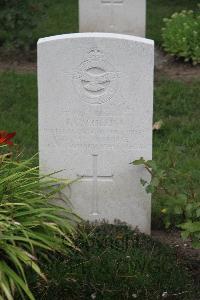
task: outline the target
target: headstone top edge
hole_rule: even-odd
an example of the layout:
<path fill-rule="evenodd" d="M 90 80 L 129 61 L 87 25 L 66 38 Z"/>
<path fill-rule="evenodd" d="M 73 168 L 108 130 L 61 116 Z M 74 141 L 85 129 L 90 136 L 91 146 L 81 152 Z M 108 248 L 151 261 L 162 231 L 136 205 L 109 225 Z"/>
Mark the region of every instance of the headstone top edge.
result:
<path fill-rule="evenodd" d="M 154 46 L 154 41 L 150 39 L 140 37 L 136 36 L 123 34 L 113 33 L 109 33 L 101 32 L 103 33 L 97 32 L 87 32 L 83 33 L 78 33 L 64 34 L 52 36 L 41 38 L 38 41 L 38 45 L 46 43 L 53 42 L 60 40 L 74 39 L 81 38 L 105 38 L 127 40 L 137 42 L 139 42 L 147 45 Z"/>

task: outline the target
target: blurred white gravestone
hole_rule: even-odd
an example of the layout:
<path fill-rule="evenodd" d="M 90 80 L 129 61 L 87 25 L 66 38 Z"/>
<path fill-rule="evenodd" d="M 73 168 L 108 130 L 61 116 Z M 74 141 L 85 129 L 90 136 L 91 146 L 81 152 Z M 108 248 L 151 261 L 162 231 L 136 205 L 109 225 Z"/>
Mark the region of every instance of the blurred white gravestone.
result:
<path fill-rule="evenodd" d="M 145 37 L 146 25 L 146 0 L 79 0 L 79 32 L 107 32 L 129 34 L 138 36 Z"/>
<path fill-rule="evenodd" d="M 72 185 L 70 191 L 66 191 L 76 212 L 87 220 L 106 220 L 112 223 L 117 219 L 139 228 L 143 232 L 150 233 L 151 200 L 140 183 L 140 178 L 148 178 L 147 173 L 142 166 L 132 166 L 130 162 L 141 157 L 152 159 L 152 124 L 153 102 L 153 80 L 154 50 L 153 41 L 126 35 L 100 33 L 62 35 L 40 39 L 38 43 L 38 77 L 39 99 L 39 137 L 40 167 L 42 172 L 47 173 L 64 170 L 56 175 L 62 178 L 81 178 Z"/>

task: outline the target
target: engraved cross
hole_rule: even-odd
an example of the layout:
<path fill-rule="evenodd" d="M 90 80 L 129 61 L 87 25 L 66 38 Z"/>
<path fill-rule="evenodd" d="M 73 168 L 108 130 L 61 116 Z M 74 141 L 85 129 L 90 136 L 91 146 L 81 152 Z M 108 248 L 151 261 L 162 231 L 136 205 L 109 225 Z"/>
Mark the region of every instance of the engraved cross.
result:
<path fill-rule="evenodd" d="M 98 156 L 97 154 L 93 154 L 92 157 L 92 161 L 93 169 L 92 176 L 85 175 L 77 175 L 82 178 L 81 179 L 82 182 L 91 182 L 93 183 L 92 192 L 92 201 L 93 199 L 92 209 L 90 214 L 94 216 L 96 216 L 100 215 L 99 209 L 98 206 L 99 197 L 98 188 L 98 182 L 113 182 L 113 175 L 109 175 L 103 176 L 98 175 Z"/>
<path fill-rule="evenodd" d="M 106 5 L 110 6 L 110 18 L 111 22 L 110 27 L 112 31 L 115 28 L 116 24 L 114 22 L 114 13 L 113 9 L 115 5 L 116 6 L 123 5 L 124 1 L 125 0 L 101 0 L 101 3 L 104 5 Z"/>

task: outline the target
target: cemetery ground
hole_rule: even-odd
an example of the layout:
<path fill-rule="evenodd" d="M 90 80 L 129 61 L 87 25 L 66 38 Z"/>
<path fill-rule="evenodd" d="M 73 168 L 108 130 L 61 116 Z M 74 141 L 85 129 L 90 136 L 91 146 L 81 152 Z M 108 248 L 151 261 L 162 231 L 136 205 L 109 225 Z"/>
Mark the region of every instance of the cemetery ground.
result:
<path fill-rule="evenodd" d="M 166 231 L 162 220 L 161 201 L 155 194 L 152 201 L 152 227 L 155 240 L 140 234 L 118 224 L 114 227 L 105 224 L 101 227 L 91 227 L 87 225 L 77 239 L 77 246 L 81 251 L 72 252 L 69 257 L 53 256 L 49 257 L 49 263 L 41 261 L 48 278 L 48 282 L 41 281 L 30 272 L 29 279 L 36 299 L 56 300 L 91 299 L 138 299 L 143 300 L 166 299 L 199 300 L 200 275 L 199 271 L 200 257 L 199 251 L 191 249 L 190 241 L 181 242 L 177 231 Z M 190 174 L 190 178 L 182 176 L 176 183 L 177 189 L 181 190 L 188 184 L 195 193 L 199 193 L 200 145 L 200 108 L 199 104 L 200 86 L 199 68 L 180 62 L 168 61 L 157 68 L 155 76 L 154 111 L 154 122 L 162 120 L 163 124 L 159 130 L 154 130 L 153 151 L 154 159 L 161 168 L 165 169 L 173 165 L 182 174 Z M 1 127 L 9 131 L 17 130 L 15 141 L 26 158 L 38 152 L 37 103 L 37 80 L 34 54 L 30 54 L 29 61 L 23 61 L 21 57 L 17 64 L 13 55 L 10 61 L 0 62 L 0 93 Z M 49 4 L 47 16 L 40 21 L 34 34 L 36 38 L 66 32 L 66 23 L 68 32 L 74 32 L 78 30 L 77 21 L 77 1 L 71 0 L 67 1 L 67 6 L 64 0 L 54 1 L 48 0 Z M 161 35 L 162 19 L 181 9 L 192 9 L 196 4 L 196 0 L 173 1 L 173 7 L 170 1 L 152 0 L 148 2 L 147 36 L 155 40 L 158 46 L 161 42 Z M 157 14 L 155 19 L 155 6 Z"/>
<path fill-rule="evenodd" d="M 49 284 L 38 281 L 36 285 L 34 280 L 35 291 L 39 289 L 41 293 L 38 299 L 66 299 L 70 295 L 69 299 L 77 299 L 77 294 L 73 295 L 74 290 L 81 295 L 78 299 L 86 299 L 90 293 L 102 294 L 103 299 L 115 299 L 117 292 L 123 294 L 126 287 L 140 291 L 138 295 L 139 299 L 154 299 L 167 290 L 171 290 L 174 295 L 184 290 L 188 293 L 174 296 L 168 299 L 196 299 L 195 288 L 198 289 L 199 267 L 199 251 L 192 250 L 188 242 L 181 242 L 177 235 L 169 232 L 167 238 L 161 219 L 161 204 L 158 199 L 153 197 L 152 218 L 153 234 L 161 240 L 170 244 L 172 249 L 139 236 L 134 243 L 134 250 L 129 247 L 122 251 L 115 245 L 110 245 L 102 251 L 98 236 L 92 235 L 92 239 L 95 239 L 95 244 L 90 251 L 86 241 L 81 239 L 77 241 L 83 254 L 73 254 L 70 263 L 68 258 L 56 257 L 45 267 L 49 278 Z M 199 104 L 200 85 L 198 80 L 191 80 L 187 82 L 180 80 L 172 80 L 165 76 L 156 76 L 154 106 L 154 121 L 163 120 L 163 125 L 160 130 L 154 131 L 154 158 L 163 169 L 167 168 L 173 160 L 177 168 L 182 173 L 191 171 L 193 180 L 191 188 L 199 193 L 199 173 L 194 171 L 200 168 L 199 156 L 200 150 L 199 132 L 200 128 L 199 119 L 200 115 Z M 32 72 L 24 72 L 20 73 L 8 71 L 0 73 L 0 90 L 1 126 L 9 131 L 17 130 L 16 141 L 25 156 L 29 157 L 38 151 L 37 144 L 37 91 L 36 74 Z M 121 269 L 121 263 L 129 259 L 129 255 L 136 268 L 133 276 L 132 265 L 128 263 Z M 177 183 L 179 189 L 186 185 L 188 178 L 183 179 Z M 133 286 L 129 286 L 130 275 L 138 280 Z M 108 264 L 109 259 L 116 255 L 115 265 Z M 112 272 L 120 274 L 114 282 Z M 145 280 L 145 295 L 141 287 Z M 123 229 L 119 228 L 118 236 Z M 117 250 L 121 253 L 118 258 Z M 104 279 L 105 273 L 107 274 L 106 281 Z M 141 264 L 141 256 L 144 260 Z M 193 282 L 195 278 L 196 288 Z M 148 275 L 147 279 L 144 274 Z M 58 293 L 59 297 L 55 298 Z"/>

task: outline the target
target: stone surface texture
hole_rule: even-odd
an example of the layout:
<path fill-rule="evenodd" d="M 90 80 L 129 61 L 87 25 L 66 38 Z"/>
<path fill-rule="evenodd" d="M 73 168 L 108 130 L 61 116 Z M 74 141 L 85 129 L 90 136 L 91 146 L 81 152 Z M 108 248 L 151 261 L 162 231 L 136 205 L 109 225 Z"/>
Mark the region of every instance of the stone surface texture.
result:
<path fill-rule="evenodd" d="M 137 227 L 143 232 L 150 233 L 151 200 L 140 183 L 141 178 L 145 179 L 149 178 L 145 169 L 140 166 L 132 166 L 130 162 L 141 157 L 152 159 L 152 125 L 153 103 L 153 82 L 154 48 L 153 41 L 132 36 L 106 33 L 87 33 L 63 35 L 40 39 L 38 43 L 38 77 L 39 99 L 39 137 L 40 167 L 42 172 L 49 173 L 62 170 L 56 177 L 73 179 L 80 178 L 65 191 L 77 213 L 87 221 L 104 220 L 113 223 L 116 219 L 130 224 L 133 228 Z"/>
<path fill-rule="evenodd" d="M 124 34 L 137 35 L 135 36 L 145 37 L 146 21 L 146 0 L 79 0 L 79 32 L 108 32 Z"/>

